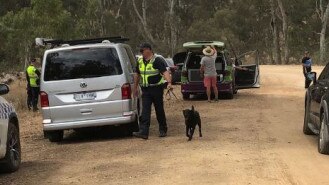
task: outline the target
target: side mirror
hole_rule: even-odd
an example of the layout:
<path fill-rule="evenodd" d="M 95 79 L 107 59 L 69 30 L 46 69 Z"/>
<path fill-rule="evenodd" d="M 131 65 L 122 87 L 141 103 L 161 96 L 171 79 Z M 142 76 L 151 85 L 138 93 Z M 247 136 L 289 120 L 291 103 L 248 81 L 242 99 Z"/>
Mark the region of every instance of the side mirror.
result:
<path fill-rule="evenodd" d="M 316 84 L 317 80 L 317 73 L 315 72 L 311 72 L 307 74 L 307 77 L 308 79 L 313 81 L 313 84 Z"/>
<path fill-rule="evenodd" d="M 9 86 L 5 84 L 0 84 L 0 95 L 4 95 L 9 93 Z"/>

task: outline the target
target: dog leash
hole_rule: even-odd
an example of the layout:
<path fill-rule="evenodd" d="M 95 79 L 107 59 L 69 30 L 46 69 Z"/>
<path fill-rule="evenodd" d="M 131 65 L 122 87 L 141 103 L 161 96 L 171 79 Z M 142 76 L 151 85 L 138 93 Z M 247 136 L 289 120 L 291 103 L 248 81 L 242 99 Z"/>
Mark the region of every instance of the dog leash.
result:
<path fill-rule="evenodd" d="M 173 88 L 169 88 L 166 93 L 165 95 L 167 99 L 167 100 L 171 100 L 172 98 L 173 95 L 177 101 L 178 100 L 179 100 L 174 92 L 173 93 Z"/>

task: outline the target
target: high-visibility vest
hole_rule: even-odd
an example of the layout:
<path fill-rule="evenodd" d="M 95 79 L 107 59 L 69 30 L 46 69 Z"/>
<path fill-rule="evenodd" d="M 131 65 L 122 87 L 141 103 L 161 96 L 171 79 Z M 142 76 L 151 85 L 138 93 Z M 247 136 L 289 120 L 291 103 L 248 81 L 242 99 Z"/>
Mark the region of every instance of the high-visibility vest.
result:
<path fill-rule="evenodd" d="M 154 68 L 153 67 L 154 62 L 156 57 L 153 57 L 149 62 L 145 64 L 144 61 L 143 57 L 140 57 L 138 60 L 139 69 L 141 77 L 140 84 L 143 87 L 157 86 L 163 84 L 164 82 L 164 80 L 162 76 L 161 79 L 158 83 L 154 84 L 150 84 L 148 80 L 148 78 L 154 76 L 161 75 L 159 70 Z"/>
<path fill-rule="evenodd" d="M 38 86 L 37 81 L 39 78 L 35 71 L 38 70 L 32 65 L 30 65 L 27 69 L 27 73 L 29 77 L 29 83 L 31 87 L 39 87 L 39 84 Z"/>

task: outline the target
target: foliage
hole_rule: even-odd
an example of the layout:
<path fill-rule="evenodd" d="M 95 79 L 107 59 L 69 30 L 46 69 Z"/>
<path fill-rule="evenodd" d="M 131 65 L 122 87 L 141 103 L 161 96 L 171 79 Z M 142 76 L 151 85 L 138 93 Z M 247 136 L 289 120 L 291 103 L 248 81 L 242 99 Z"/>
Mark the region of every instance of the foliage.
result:
<path fill-rule="evenodd" d="M 268 1 L 258 0 L 207 0 L 201 1 L 179 0 L 167 0 L 163 1 L 153 0 L 135 0 L 138 11 L 142 14 L 143 2 L 147 5 L 145 10 L 147 29 L 143 29 L 143 25 L 134 10 L 132 1 L 124 0 L 54 0 L 50 1 L 38 0 L 14 0 L 8 1 L 0 0 L 0 40 L 1 44 L 0 51 L 0 66 L 2 71 L 7 70 L 9 67 L 23 69 L 24 64 L 32 57 L 42 57 L 42 52 L 33 45 L 35 37 L 66 39 L 78 39 L 122 35 L 130 38 L 130 44 L 137 54 L 137 46 L 142 42 L 146 41 L 150 42 L 150 36 L 154 39 L 153 43 L 157 52 L 166 56 L 172 53 L 171 48 L 176 52 L 183 50 L 182 43 L 193 40 L 222 40 L 230 44 L 229 49 L 234 48 L 238 54 L 250 50 L 258 49 L 262 55 L 262 63 L 272 63 L 273 49 L 270 6 Z M 295 0 L 282 0 L 288 19 L 288 40 L 291 62 L 299 62 L 304 50 L 312 51 L 316 60 L 319 47 L 319 33 L 322 25 L 316 11 L 316 1 L 312 0 L 299 1 Z M 173 20 L 170 16 L 170 2 L 174 2 Z M 276 13 L 278 20 L 282 21 L 278 8 Z M 280 36 L 282 40 L 282 25 L 279 25 Z M 281 39 L 281 48 L 283 43 Z"/>

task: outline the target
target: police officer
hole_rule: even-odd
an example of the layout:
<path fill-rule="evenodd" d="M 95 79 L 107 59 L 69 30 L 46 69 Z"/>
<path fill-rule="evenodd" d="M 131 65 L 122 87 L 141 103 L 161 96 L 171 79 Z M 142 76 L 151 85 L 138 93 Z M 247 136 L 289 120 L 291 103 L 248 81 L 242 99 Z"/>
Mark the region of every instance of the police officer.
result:
<path fill-rule="evenodd" d="M 305 88 L 308 88 L 310 85 L 312 81 L 313 80 L 309 79 L 308 75 L 312 70 L 312 60 L 310 56 L 310 53 L 307 51 L 305 51 L 304 54 L 304 56 L 302 60 L 303 72 L 305 79 Z"/>
<path fill-rule="evenodd" d="M 165 114 L 163 101 L 164 85 L 164 78 L 168 82 L 167 88 L 172 88 L 171 77 L 166 67 L 166 61 L 163 60 L 163 58 L 155 56 L 153 52 L 152 47 L 149 43 L 143 43 L 140 47 L 140 51 L 143 56 L 138 59 L 138 63 L 134 80 L 134 95 L 137 96 L 138 94 L 138 85 L 140 85 L 142 90 L 142 115 L 140 121 L 140 127 L 139 132 L 134 132 L 133 136 L 144 139 L 148 139 L 150 123 L 151 112 L 151 108 L 152 104 L 154 104 L 157 120 L 159 124 L 159 137 L 167 137 L 167 127 L 166 118 Z"/>
<path fill-rule="evenodd" d="M 26 71 L 26 77 L 28 85 L 28 90 L 30 90 L 30 96 L 32 96 L 27 98 L 29 99 L 30 97 L 31 101 L 33 109 L 34 112 L 38 111 L 38 107 L 37 106 L 38 102 L 38 98 L 40 89 L 39 86 L 40 80 L 40 71 L 35 67 L 36 63 L 36 59 L 32 59 Z"/>

